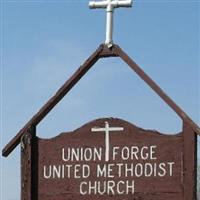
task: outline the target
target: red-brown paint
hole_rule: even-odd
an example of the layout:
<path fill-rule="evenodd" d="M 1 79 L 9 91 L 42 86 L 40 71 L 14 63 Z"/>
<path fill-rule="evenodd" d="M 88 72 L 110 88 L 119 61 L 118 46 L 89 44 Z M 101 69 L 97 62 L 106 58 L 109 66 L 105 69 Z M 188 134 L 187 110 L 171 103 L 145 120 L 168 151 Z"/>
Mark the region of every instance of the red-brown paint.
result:
<path fill-rule="evenodd" d="M 36 127 L 43 119 L 72 88 L 87 72 L 99 59 L 109 57 L 119 57 L 133 69 L 138 76 L 146 82 L 176 113 L 183 120 L 183 130 L 179 135 L 171 136 L 161 135 L 154 131 L 145 131 L 139 128 L 134 129 L 134 126 L 119 120 L 126 128 L 127 132 L 124 134 L 130 134 L 130 129 L 136 131 L 131 131 L 132 135 L 128 135 L 127 142 L 137 141 L 135 139 L 139 137 L 138 144 L 144 141 L 149 144 L 156 141 L 158 145 L 163 158 L 167 159 L 169 155 L 172 156 L 171 151 L 177 160 L 176 172 L 176 177 L 172 182 L 167 180 L 165 184 L 159 184 L 153 187 L 151 183 L 147 183 L 146 180 L 140 180 L 145 184 L 140 186 L 140 183 L 138 183 L 139 188 L 143 186 L 143 190 L 151 189 L 147 193 L 138 191 L 135 192 L 134 196 L 107 196 L 106 199 L 135 200 L 169 200 L 195 200 L 196 196 L 196 152 L 197 150 L 196 135 L 200 133 L 200 129 L 196 123 L 168 96 L 164 92 L 118 45 L 114 44 L 111 49 L 104 45 L 100 45 L 96 51 L 88 58 L 72 76 L 40 110 L 31 118 L 10 142 L 6 145 L 2 151 L 2 155 L 6 157 L 11 153 L 20 142 L 22 142 L 21 161 L 22 166 L 21 167 L 22 173 L 21 178 L 22 182 L 21 199 L 26 200 L 55 200 L 66 199 L 64 200 L 83 199 L 95 199 L 92 197 L 78 196 L 77 192 L 74 194 L 75 189 L 69 190 L 73 192 L 65 193 L 61 193 L 56 196 L 52 197 L 44 193 L 45 190 L 49 193 L 60 185 L 54 184 L 50 187 L 46 186 L 47 191 L 44 189 L 45 185 L 41 184 L 40 168 L 42 163 L 40 159 L 47 143 L 51 143 L 56 146 L 63 142 L 63 138 L 69 139 L 69 141 L 65 141 L 68 145 L 70 140 L 68 137 L 76 137 L 72 135 L 76 132 L 80 134 L 79 130 L 58 137 L 54 139 L 44 140 L 39 139 L 36 135 Z M 126 141 L 124 137 L 118 138 L 121 134 L 113 136 L 111 133 L 112 142 L 120 142 L 121 146 Z M 46 150 L 50 153 L 52 159 L 56 162 L 56 153 L 48 147 Z M 97 137 L 93 142 L 97 142 L 104 135 L 99 133 Z M 86 137 L 81 135 L 79 139 L 81 146 Z M 45 154 L 44 162 L 49 159 L 47 154 Z M 112 123 L 118 123 L 117 120 L 112 121 L 108 120 Z M 168 188 L 168 192 L 164 191 L 163 187 Z M 104 119 L 96 121 L 97 125 Z M 87 125 L 82 128 L 85 133 Z M 102 196 L 94 198 L 97 199 L 102 199 Z M 55 157 L 51 155 L 51 153 L 55 153 Z M 41 197 L 42 193 L 47 196 Z M 151 192 L 152 188 L 156 190 Z M 162 152 L 165 147 L 166 151 Z M 89 138 L 86 142 L 90 142 Z M 168 183 L 170 185 L 164 185 Z"/>
<path fill-rule="evenodd" d="M 185 125 L 184 126 L 183 132 L 175 135 L 165 135 L 155 131 L 141 129 L 125 121 L 118 119 L 108 118 L 110 119 L 101 119 L 91 122 L 72 132 L 63 133 L 52 139 L 43 139 L 37 138 L 37 145 L 34 152 L 38 155 L 37 166 L 38 172 L 32 173 L 32 179 L 37 180 L 37 183 L 32 182 L 32 184 L 36 184 L 38 186 L 31 192 L 38 195 L 33 198 L 35 200 L 78 200 L 92 200 L 96 199 L 101 200 L 105 199 L 122 200 L 179 200 L 194 200 L 196 191 L 194 177 L 196 156 L 193 150 L 188 151 L 188 147 L 192 145 L 196 145 Z M 124 127 L 124 131 L 110 134 L 110 146 L 127 147 L 136 146 L 140 147 L 145 146 L 157 146 L 154 156 L 156 156 L 156 160 L 147 159 L 149 160 L 123 160 L 120 156 L 113 160 L 111 159 L 108 163 L 103 159 L 100 161 L 63 161 L 61 151 L 62 153 L 62 148 L 71 147 L 75 148 L 80 147 L 86 148 L 93 147 L 100 147 L 104 149 L 105 145 L 104 141 L 105 137 L 104 133 L 97 133 L 91 132 L 91 127 L 104 127 L 106 120 L 111 126 Z M 126 164 L 135 164 L 140 163 L 144 164 L 148 162 L 149 163 L 174 162 L 172 176 L 167 175 L 163 177 L 146 177 L 142 176 L 140 177 L 130 176 L 126 177 L 117 175 L 119 171 L 114 168 L 112 175 L 115 174 L 113 178 L 103 177 L 96 177 L 96 169 L 98 164 L 103 165 L 115 164 L 119 163 Z M 80 183 L 83 181 L 108 181 L 110 180 L 116 182 L 129 180 L 130 181 L 134 180 L 135 187 L 134 194 L 116 194 L 118 193 L 107 195 L 108 194 L 101 195 L 97 194 L 83 195 L 80 194 Z M 55 178 L 45 179 L 43 174 L 44 170 L 44 165 L 64 165 L 62 164 L 73 165 L 80 164 L 81 166 L 85 164 L 90 167 L 91 173 L 88 178 Z M 186 134 L 188 136 L 187 143 L 185 139 Z M 27 173 L 22 167 L 23 171 L 22 174 Z M 112 158 L 112 150 L 110 154 Z"/>

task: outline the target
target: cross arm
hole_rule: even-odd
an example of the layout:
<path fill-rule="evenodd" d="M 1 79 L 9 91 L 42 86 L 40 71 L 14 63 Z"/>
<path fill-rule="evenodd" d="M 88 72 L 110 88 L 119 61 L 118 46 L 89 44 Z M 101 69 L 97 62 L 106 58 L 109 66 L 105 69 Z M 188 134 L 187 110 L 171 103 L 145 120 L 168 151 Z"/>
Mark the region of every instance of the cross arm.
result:
<path fill-rule="evenodd" d="M 125 129 L 122 127 L 110 127 L 109 130 L 112 131 L 123 131 Z"/>
<path fill-rule="evenodd" d="M 91 9 L 102 8 L 106 8 L 108 4 L 107 1 L 96 2 L 94 1 L 90 1 L 89 4 L 89 8 Z"/>
<path fill-rule="evenodd" d="M 120 0 L 122 1 L 117 0 L 116 1 L 112 1 L 112 3 L 111 3 L 115 8 L 122 7 L 132 7 L 132 5 L 133 1 L 131 0 Z"/>
<path fill-rule="evenodd" d="M 106 129 L 104 128 L 92 128 L 91 131 L 94 132 L 105 132 Z"/>
<path fill-rule="evenodd" d="M 132 7 L 132 2 L 134 1 L 130 0 L 119 0 L 121 1 L 117 0 L 113 0 L 115 1 L 111 1 L 111 5 L 115 8 L 122 7 Z M 89 7 L 90 9 L 103 8 L 107 8 L 108 4 L 108 1 L 99 1 L 101 2 L 90 1 L 89 3 Z"/>

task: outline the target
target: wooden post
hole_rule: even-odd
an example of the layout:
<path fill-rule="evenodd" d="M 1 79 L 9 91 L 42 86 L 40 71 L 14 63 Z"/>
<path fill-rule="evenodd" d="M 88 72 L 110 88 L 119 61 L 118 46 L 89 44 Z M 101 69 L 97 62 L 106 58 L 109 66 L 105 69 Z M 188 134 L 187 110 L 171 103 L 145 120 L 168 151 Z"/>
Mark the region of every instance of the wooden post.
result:
<path fill-rule="evenodd" d="M 185 122 L 184 121 L 183 128 L 183 161 L 184 165 L 183 174 L 183 184 L 184 196 L 184 200 L 196 200 L 196 192 L 197 180 L 196 182 L 197 173 L 196 168 L 197 170 L 197 136 L 196 134 L 190 126 Z"/>
<path fill-rule="evenodd" d="M 38 155 L 37 148 L 36 126 L 31 126 L 23 136 L 22 135 L 21 142 L 21 200 L 37 200 L 37 181 L 38 173 L 37 166 L 38 164 L 37 159 Z"/>

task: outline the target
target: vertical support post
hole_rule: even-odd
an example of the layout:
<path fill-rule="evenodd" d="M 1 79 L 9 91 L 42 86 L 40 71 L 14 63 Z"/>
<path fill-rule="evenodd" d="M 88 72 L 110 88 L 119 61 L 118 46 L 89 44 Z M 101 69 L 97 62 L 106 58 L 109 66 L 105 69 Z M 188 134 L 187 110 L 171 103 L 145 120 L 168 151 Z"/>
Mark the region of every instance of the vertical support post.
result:
<path fill-rule="evenodd" d="M 21 200 L 37 200 L 37 188 L 38 170 L 37 168 L 38 164 L 38 160 L 37 162 L 38 156 L 36 130 L 36 126 L 31 126 L 21 138 Z"/>
<path fill-rule="evenodd" d="M 184 200 L 196 200 L 197 182 L 196 178 L 197 176 L 197 138 L 196 134 L 188 123 L 184 122 L 183 123 L 183 164 L 184 162 L 183 168 L 184 166 L 183 173 L 183 184 L 184 196 Z"/>
<path fill-rule="evenodd" d="M 113 43 L 113 13 L 114 15 L 113 11 L 114 12 L 112 7 L 111 4 L 108 8 L 107 6 L 107 11 L 106 26 L 106 37 L 105 44 L 109 46 L 107 47 L 111 47 Z"/>

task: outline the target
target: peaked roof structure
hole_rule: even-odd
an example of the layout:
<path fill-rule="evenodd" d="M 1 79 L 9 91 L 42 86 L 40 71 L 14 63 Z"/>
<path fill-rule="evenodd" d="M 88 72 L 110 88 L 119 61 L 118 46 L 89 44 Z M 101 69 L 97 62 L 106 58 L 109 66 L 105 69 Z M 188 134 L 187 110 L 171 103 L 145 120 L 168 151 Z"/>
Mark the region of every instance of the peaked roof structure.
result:
<path fill-rule="evenodd" d="M 136 74 L 148 84 L 160 97 L 175 111 L 178 116 L 192 128 L 195 134 L 200 134 L 200 129 L 198 125 L 172 100 L 141 68 L 122 50 L 119 46 L 114 44 L 110 49 L 106 44 L 101 44 L 97 49 L 80 67 L 72 76 L 69 80 L 67 80 L 64 84 L 48 102 L 33 116 L 17 134 L 5 147 L 2 151 L 2 155 L 6 157 L 11 153 L 20 142 L 22 137 L 31 127 L 36 126 L 42 121 L 45 117 L 56 105 L 72 88 L 87 72 L 99 59 L 107 57 L 120 57 L 126 64 L 130 66 L 130 68 L 134 70 Z"/>

